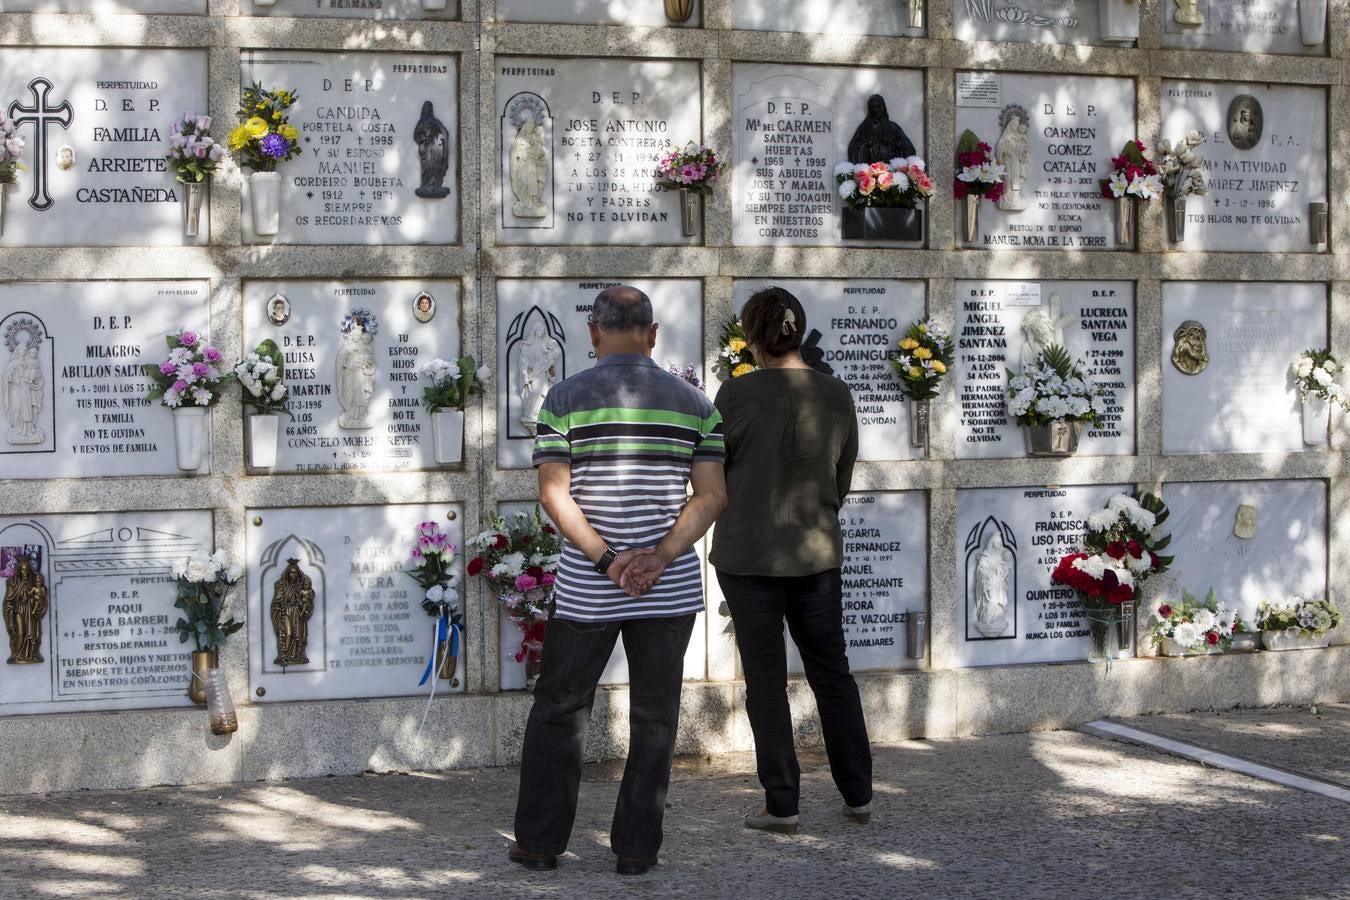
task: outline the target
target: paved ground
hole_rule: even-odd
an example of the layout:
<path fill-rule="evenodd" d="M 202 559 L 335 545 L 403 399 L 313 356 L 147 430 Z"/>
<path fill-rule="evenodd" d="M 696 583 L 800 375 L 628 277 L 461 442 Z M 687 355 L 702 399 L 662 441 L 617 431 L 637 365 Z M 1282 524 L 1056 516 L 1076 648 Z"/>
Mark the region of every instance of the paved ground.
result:
<path fill-rule="evenodd" d="M 1057 732 L 877 747 L 877 814 L 868 827 L 844 820 L 823 759 L 805 758 L 803 831 L 793 838 L 746 831 L 738 819 L 761 801 L 747 755 L 680 761 L 671 793 L 661 867 L 638 879 L 615 876 L 606 836 L 619 770 L 613 764 L 589 768 L 571 849 L 555 873 L 528 873 L 505 861 L 515 786 L 514 770 L 333 778 L 280 783 L 0 798 L 0 897 L 428 898 L 433 897 L 824 897 L 1350 897 L 1350 805 L 1074 732 Z M 1350 707 L 1340 706 L 1318 719 L 1304 709 L 1225 716 L 1233 734 L 1266 733 L 1273 723 L 1299 731 L 1298 768 L 1319 755 L 1343 773 L 1350 750 L 1343 729 Z M 1199 716 L 1133 720 L 1142 727 L 1183 727 L 1212 720 Z M 1290 741 L 1261 746 L 1289 751 Z"/>

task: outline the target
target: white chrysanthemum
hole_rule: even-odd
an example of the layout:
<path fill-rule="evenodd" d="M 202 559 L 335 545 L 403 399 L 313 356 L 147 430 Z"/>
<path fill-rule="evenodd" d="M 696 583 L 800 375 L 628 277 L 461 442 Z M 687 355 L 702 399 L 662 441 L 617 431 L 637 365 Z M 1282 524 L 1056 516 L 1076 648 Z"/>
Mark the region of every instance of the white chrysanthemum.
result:
<path fill-rule="evenodd" d="M 426 589 L 425 594 L 425 599 L 433 603 L 438 603 L 442 600 L 445 590 L 443 586 L 438 585 L 434 585 Z"/>
<path fill-rule="evenodd" d="M 1321 367 L 1317 367 L 1312 370 L 1311 379 L 1319 385 L 1324 387 L 1333 381 L 1331 374 Z"/>
<path fill-rule="evenodd" d="M 1194 622 L 1178 623 L 1173 630 L 1172 639 L 1184 647 L 1189 648 L 1198 644 L 1202 639 L 1203 632 L 1198 628 Z"/>
<path fill-rule="evenodd" d="M 1107 508 L 1093 512 L 1087 517 L 1087 525 L 1090 531 L 1101 532 L 1109 529 L 1117 522 L 1117 515 Z"/>
<path fill-rule="evenodd" d="M 838 191 L 841 198 L 846 199 L 854 194 L 857 190 L 857 183 L 852 179 L 847 179 L 839 184 Z"/>
<path fill-rule="evenodd" d="M 1202 608 L 1195 611 L 1193 615 L 1193 622 L 1202 633 L 1207 632 L 1215 628 L 1218 623 L 1218 619 L 1214 612 L 1207 609 Z"/>
<path fill-rule="evenodd" d="M 1133 573 L 1137 575 L 1147 573 L 1151 568 L 1151 558 L 1146 552 L 1140 557 L 1135 557 L 1127 552 L 1124 560 L 1128 569 Z"/>
<path fill-rule="evenodd" d="M 1301 378 L 1306 378 L 1311 374 L 1313 367 L 1313 363 L 1312 359 L 1306 356 L 1300 356 L 1294 362 L 1292 366 L 1293 371 L 1296 377 Z"/>
<path fill-rule="evenodd" d="M 850 162 L 840 162 L 834 167 L 833 174 L 836 176 L 845 175 L 849 175 L 855 170 L 855 165 Z"/>

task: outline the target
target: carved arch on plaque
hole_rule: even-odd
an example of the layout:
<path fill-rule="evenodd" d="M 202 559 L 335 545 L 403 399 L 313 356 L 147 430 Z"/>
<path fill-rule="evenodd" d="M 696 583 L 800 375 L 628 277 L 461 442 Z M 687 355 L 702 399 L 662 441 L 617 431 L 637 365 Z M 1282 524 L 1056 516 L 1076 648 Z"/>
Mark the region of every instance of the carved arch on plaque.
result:
<path fill-rule="evenodd" d="M 40 316 L 28 311 L 18 310 L 0 319 L 0 338 L 3 342 L 0 360 L 0 454 L 56 453 L 54 385 L 54 340 L 46 324 Z M 14 364 L 16 354 L 26 350 L 36 354 L 41 376 L 41 408 L 39 413 L 40 431 L 45 432 L 39 441 L 14 441 L 9 436 L 13 424 L 7 419 L 10 367 Z"/>
<path fill-rule="evenodd" d="M 559 381 L 566 377 L 566 335 L 561 322 L 554 313 L 546 311 L 536 304 L 514 318 L 508 328 L 503 359 L 506 369 L 507 400 L 506 404 L 507 430 L 507 439 L 532 439 L 533 437 L 519 421 L 518 377 L 516 371 L 520 345 L 530 333 L 535 322 L 542 324 L 548 337 L 556 341 L 562 348 L 562 370 Z"/>
<path fill-rule="evenodd" d="M 292 533 L 265 547 L 257 567 L 257 591 L 258 601 L 254 616 L 255 627 L 260 628 L 262 657 L 260 661 L 262 674 L 282 675 L 291 672 L 306 672 L 327 671 L 327 651 L 326 558 L 322 548 L 317 544 Z M 309 621 L 310 662 L 306 665 L 282 667 L 274 664 L 277 653 L 276 639 L 270 627 L 271 619 L 270 605 L 273 587 L 284 571 L 291 557 L 298 559 L 301 571 L 310 578 L 315 595 L 314 611 Z"/>
<path fill-rule="evenodd" d="M 551 229 L 555 228 L 556 202 L 556 175 L 554 161 L 553 119 L 549 105 L 543 97 L 533 92 L 521 91 L 507 99 L 499 124 L 499 158 L 498 205 L 502 229 Z M 528 119 L 533 119 L 534 125 L 539 131 L 547 161 L 547 181 L 543 197 L 547 208 L 546 215 L 537 217 L 520 217 L 509 211 L 514 197 L 511 179 L 511 159 L 513 142 Z"/>
<path fill-rule="evenodd" d="M 1015 534 L 1011 526 L 991 515 L 970 531 L 965 542 L 965 641 L 1014 640 L 1018 633 L 1018 571 L 1017 560 L 1018 546 Z M 1009 574 L 1009 623 L 1003 634 L 984 635 L 974 628 L 976 599 L 975 594 L 976 571 L 979 558 L 995 537 L 1000 537 L 1011 559 L 1011 570 Z"/>

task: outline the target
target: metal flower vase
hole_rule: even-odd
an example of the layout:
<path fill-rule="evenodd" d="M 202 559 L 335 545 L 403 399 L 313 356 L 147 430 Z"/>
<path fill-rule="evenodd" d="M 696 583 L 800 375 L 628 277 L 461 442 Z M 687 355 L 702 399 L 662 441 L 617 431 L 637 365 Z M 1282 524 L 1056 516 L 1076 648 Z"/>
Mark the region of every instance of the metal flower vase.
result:
<path fill-rule="evenodd" d="M 1166 216 L 1170 241 L 1174 243 L 1182 243 L 1185 238 L 1186 212 L 1186 195 L 1176 197 L 1169 197 L 1166 201 Z"/>
<path fill-rule="evenodd" d="M 9 183 L 7 182 L 0 182 L 0 236 L 3 236 L 4 232 L 5 214 Z"/>
<path fill-rule="evenodd" d="M 458 687 L 458 681 L 455 677 L 458 660 L 456 649 L 452 640 L 448 639 L 438 642 L 437 657 L 439 664 L 436 671 L 438 678 L 452 682 L 450 687 Z"/>
<path fill-rule="evenodd" d="M 925 448 L 928 444 L 930 409 L 930 401 L 910 399 L 909 404 L 909 419 L 911 448 Z"/>
<path fill-rule="evenodd" d="M 1044 425 L 1025 426 L 1027 452 L 1030 457 L 1068 457 L 1076 453 L 1085 423 L 1081 421 L 1056 420 Z"/>
<path fill-rule="evenodd" d="M 664 0 L 664 7 L 667 18 L 672 24 L 681 24 L 685 22 L 691 17 L 694 6 L 694 0 Z"/>
<path fill-rule="evenodd" d="M 1132 248 L 1134 244 L 1136 210 L 1137 200 L 1132 197 L 1122 197 L 1116 199 L 1116 240 L 1118 247 L 1125 249 Z"/>
<path fill-rule="evenodd" d="M 184 236 L 189 237 L 197 237 L 199 233 L 201 215 L 207 193 L 208 182 L 183 182 Z"/>
<path fill-rule="evenodd" d="M 1117 658 L 1129 658 L 1135 656 L 1136 616 L 1136 604 L 1132 601 L 1127 601 L 1120 604 L 1116 623 L 1117 633 Z"/>
<path fill-rule="evenodd" d="M 680 197 L 682 232 L 684 237 L 691 237 L 697 234 L 701 216 L 701 198 L 698 192 L 687 188 L 679 189 Z"/>
<path fill-rule="evenodd" d="M 207 706 L 206 682 L 208 671 L 218 666 L 218 653 L 215 649 L 203 651 L 193 651 L 191 658 L 191 673 L 187 693 L 192 702 L 200 706 Z"/>
<path fill-rule="evenodd" d="M 982 195 L 976 194 L 967 194 L 964 200 L 964 239 L 966 243 L 975 243 L 979 235 L 979 212 Z"/>
<path fill-rule="evenodd" d="M 910 28 L 916 29 L 920 29 L 924 27 L 925 12 L 925 0 L 908 0 L 908 24 Z"/>

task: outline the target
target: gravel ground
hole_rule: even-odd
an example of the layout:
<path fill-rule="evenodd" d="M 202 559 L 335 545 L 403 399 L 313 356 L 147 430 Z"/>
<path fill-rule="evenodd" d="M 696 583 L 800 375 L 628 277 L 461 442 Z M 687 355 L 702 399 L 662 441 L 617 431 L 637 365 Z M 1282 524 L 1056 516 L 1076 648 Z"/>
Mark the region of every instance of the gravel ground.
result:
<path fill-rule="evenodd" d="M 738 820 L 762 802 L 748 754 L 679 761 L 672 786 L 660 867 L 639 878 L 616 877 L 607 838 L 620 767 L 612 764 L 588 768 L 572 845 L 555 872 L 529 873 L 505 861 L 515 793 L 514 769 L 332 778 L 287 782 L 0 798 L 0 897 L 350 898 L 513 897 L 862 898 L 925 896 L 956 897 L 1350 897 L 1350 808 L 1345 804 L 1074 732 L 1051 732 L 935 742 L 918 741 L 876 748 L 877 811 L 868 827 L 844 819 L 823 758 L 803 757 L 803 828 L 795 837 L 747 831 Z M 1321 727 L 1299 738 L 1346 763 L 1345 733 Z M 1243 713 L 1258 722 L 1271 713 Z"/>

